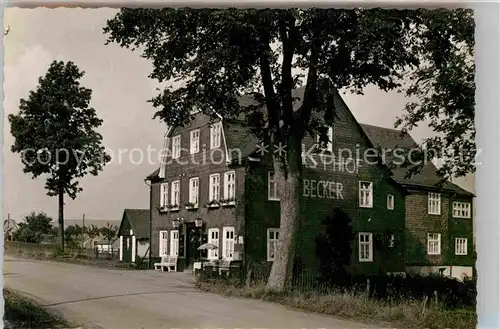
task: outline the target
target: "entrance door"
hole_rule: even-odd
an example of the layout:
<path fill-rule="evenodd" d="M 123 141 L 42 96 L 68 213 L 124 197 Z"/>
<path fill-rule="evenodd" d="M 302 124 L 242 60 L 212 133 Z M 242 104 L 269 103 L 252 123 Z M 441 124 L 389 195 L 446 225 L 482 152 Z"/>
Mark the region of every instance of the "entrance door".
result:
<path fill-rule="evenodd" d="M 123 240 L 121 248 L 122 248 L 123 252 L 122 251 L 123 258 L 123 262 L 130 263 L 132 260 L 131 240 L 131 236 L 123 236 Z"/>
<path fill-rule="evenodd" d="M 199 260 L 199 252 L 197 249 L 200 245 L 199 240 L 200 230 L 195 227 L 187 227 L 186 234 L 187 241 L 186 256 L 186 262 L 189 267 L 191 267 L 195 261 Z"/>

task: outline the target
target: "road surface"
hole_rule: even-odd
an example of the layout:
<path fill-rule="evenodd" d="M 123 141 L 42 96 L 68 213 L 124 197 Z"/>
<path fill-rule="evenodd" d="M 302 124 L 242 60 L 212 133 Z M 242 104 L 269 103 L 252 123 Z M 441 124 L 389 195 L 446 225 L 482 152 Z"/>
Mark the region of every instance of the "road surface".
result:
<path fill-rule="evenodd" d="M 376 326 L 368 325 L 292 310 L 280 305 L 256 300 L 223 297 L 215 294 L 200 292 L 193 288 L 190 277 L 184 273 L 175 273 L 147 271 L 130 271 L 99 268 L 72 264 L 16 259 L 5 255 L 4 272 L 5 284 L 7 288 L 16 290 L 38 301 L 43 305 L 88 328 L 127 329 L 181 328 L 185 329 L 204 328 L 208 329 L 223 328 L 265 328 L 316 329 L 320 328 L 339 329 L 351 329 L 376 328 Z"/>

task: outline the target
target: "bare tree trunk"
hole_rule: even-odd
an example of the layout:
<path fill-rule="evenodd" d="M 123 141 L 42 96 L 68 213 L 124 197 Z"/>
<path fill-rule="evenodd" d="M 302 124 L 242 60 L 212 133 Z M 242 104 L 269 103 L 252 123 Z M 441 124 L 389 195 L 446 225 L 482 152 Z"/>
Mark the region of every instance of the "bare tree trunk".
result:
<path fill-rule="evenodd" d="M 300 212 L 300 206 L 302 179 L 301 143 L 302 139 L 300 135 L 295 133 L 289 137 L 288 147 L 286 157 L 283 162 L 274 160 L 274 171 L 278 189 L 280 196 L 280 229 L 277 249 L 267 284 L 268 290 L 283 291 L 290 282 L 292 277 L 296 244 L 295 238 L 299 226 Z"/>
<path fill-rule="evenodd" d="M 60 229 L 60 246 L 61 252 L 64 252 L 65 245 L 64 226 L 64 193 L 63 191 L 59 191 L 58 198 L 58 218 Z"/>

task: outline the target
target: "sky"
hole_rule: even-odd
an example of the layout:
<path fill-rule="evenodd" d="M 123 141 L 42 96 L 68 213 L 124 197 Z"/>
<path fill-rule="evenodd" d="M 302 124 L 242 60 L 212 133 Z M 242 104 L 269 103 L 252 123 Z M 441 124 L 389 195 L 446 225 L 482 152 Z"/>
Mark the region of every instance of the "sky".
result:
<path fill-rule="evenodd" d="M 13 140 L 6 115 L 18 112 L 19 99 L 28 97 L 29 91 L 37 87 L 39 77 L 44 75 L 50 63 L 54 60 L 72 61 L 87 74 L 81 81 L 84 86 L 93 90 L 91 105 L 104 122 L 99 131 L 103 136 L 103 144 L 115 157 L 98 176 L 88 176 L 79 181 L 84 190 L 73 200 L 66 198 L 65 218 L 80 218 L 85 214 L 86 219 L 121 220 L 124 208 L 149 208 L 149 190 L 143 179 L 158 166 L 148 161 L 140 163 L 138 154 L 130 151 L 134 149 L 161 149 L 166 128 L 165 124 L 152 119 L 155 109 L 146 101 L 156 94 L 157 82 L 148 78 L 153 66 L 136 52 L 121 48 L 115 44 L 105 45 L 106 37 L 102 31 L 106 21 L 114 16 L 116 9 L 51 9 L 41 8 L 31 9 L 5 8 L 4 25 L 10 25 L 10 32 L 4 39 L 5 50 L 4 67 L 4 172 L 4 214 L 18 220 L 32 211 L 43 211 L 57 219 L 57 198 L 48 197 L 44 188 L 45 181 L 42 177 L 34 180 L 22 171 L 23 165 L 18 154 L 13 154 L 10 150 Z M 344 99 L 359 122 L 391 128 L 397 117 L 403 114 L 405 100 L 402 94 L 383 92 L 374 87 L 368 87 L 363 95 L 343 94 Z M 432 130 L 425 123 L 409 133 L 418 141 L 432 134 Z M 456 181 L 459 185 L 473 192 L 474 180 L 469 178 Z M 158 163 L 157 156 L 151 158 Z M 122 157 L 117 156 L 121 149 Z"/>

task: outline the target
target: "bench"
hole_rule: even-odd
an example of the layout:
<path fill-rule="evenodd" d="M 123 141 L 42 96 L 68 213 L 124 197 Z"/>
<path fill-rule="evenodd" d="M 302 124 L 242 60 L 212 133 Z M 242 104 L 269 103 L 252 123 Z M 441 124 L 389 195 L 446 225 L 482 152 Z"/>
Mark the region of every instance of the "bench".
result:
<path fill-rule="evenodd" d="M 219 262 L 219 275 L 225 274 L 228 275 L 229 273 L 231 262 L 230 260 L 222 259 Z"/>
<path fill-rule="evenodd" d="M 168 272 L 172 271 L 176 272 L 177 270 L 177 257 L 173 256 L 162 256 L 161 258 L 161 262 L 159 263 L 155 263 L 154 266 L 155 270 L 160 270 L 163 272 L 165 267 L 166 267 Z"/>

